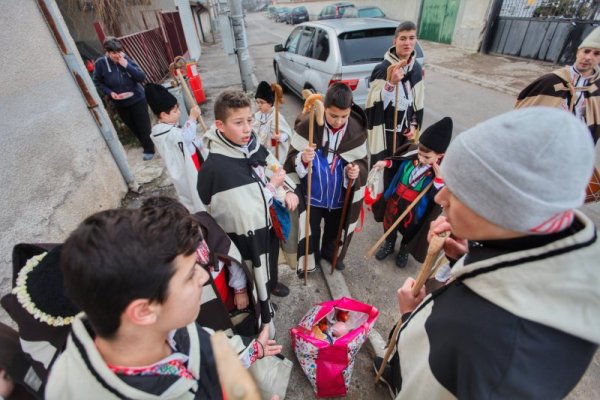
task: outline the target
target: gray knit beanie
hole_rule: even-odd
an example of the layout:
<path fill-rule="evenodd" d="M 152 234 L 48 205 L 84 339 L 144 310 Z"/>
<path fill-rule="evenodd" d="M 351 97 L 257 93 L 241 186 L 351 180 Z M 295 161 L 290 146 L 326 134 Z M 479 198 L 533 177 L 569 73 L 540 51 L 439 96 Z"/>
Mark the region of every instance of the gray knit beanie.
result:
<path fill-rule="evenodd" d="M 496 225 L 513 231 L 542 234 L 562 230 L 571 223 L 573 215 L 572 210 L 583 204 L 585 188 L 590 179 L 594 162 L 594 146 L 588 127 L 566 111 L 545 107 L 532 107 L 511 111 L 488 120 L 460 134 L 451 144 L 441 165 L 442 175 L 448 188 L 457 198 L 474 212 Z"/>

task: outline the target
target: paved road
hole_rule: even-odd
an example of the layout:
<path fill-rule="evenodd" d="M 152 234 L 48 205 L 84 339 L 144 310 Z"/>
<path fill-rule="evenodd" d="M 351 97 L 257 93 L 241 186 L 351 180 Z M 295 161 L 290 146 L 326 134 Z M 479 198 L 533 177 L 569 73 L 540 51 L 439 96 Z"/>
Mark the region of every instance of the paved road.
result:
<path fill-rule="evenodd" d="M 345 280 L 353 297 L 378 307 L 381 313 L 376 327 L 384 336 L 398 317 L 397 307 L 394 293 L 407 276 L 416 276 L 419 264 L 411 258 L 407 267 L 402 270 L 395 267 L 393 256 L 381 263 L 373 259 L 365 261 L 363 256 L 367 250 L 377 239 L 381 233 L 381 227 L 373 221 L 370 215 L 366 217 L 364 232 L 356 234 L 347 257 L 348 268 L 344 273 Z M 509 95 L 454 78 L 426 68 L 426 85 L 425 116 L 424 127 L 446 116 L 452 117 L 455 125 L 455 134 L 491 117 L 512 109 L 515 99 Z M 254 72 L 259 81 L 263 80 L 274 82 L 275 78 L 272 66 L 273 56 L 273 45 L 284 43 L 293 26 L 271 21 L 259 14 L 248 14 L 247 19 L 248 39 Z M 348 398 L 362 398 L 366 395 L 374 399 L 389 398 L 380 387 L 373 388 L 366 347 L 360 354 L 354 374 L 354 385 Z M 597 383 L 600 376 L 600 356 L 597 354 L 586 376 L 570 397 L 574 399 L 600 398 L 600 389 Z M 291 125 L 302 108 L 302 102 L 288 91 L 285 95 L 286 104 L 280 109 Z M 306 393 L 307 381 L 296 370 L 292 380 L 290 399 Z M 286 282 L 293 284 L 292 293 L 294 300 L 284 300 L 282 306 L 291 305 L 295 310 L 293 314 L 303 315 L 294 306 L 297 290 L 302 294 L 306 290 L 294 280 L 287 281 L 288 275 L 285 275 Z M 588 210 L 598 225 L 600 221 L 599 206 Z M 281 325 L 293 324 L 294 321 L 284 317 Z M 311 285 L 316 285 L 316 280 L 322 280 L 320 276 L 313 276 Z M 436 63 L 432 58 L 429 62 Z"/>

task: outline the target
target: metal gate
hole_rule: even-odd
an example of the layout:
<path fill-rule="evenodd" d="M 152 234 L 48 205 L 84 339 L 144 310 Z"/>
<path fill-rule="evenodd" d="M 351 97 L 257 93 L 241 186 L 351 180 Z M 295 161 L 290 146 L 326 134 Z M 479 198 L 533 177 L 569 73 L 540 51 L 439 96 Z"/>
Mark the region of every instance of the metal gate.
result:
<path fill-rule="evenodd" d="M 504 0 L 498 17 L 493 25 L 493 39 L 489 52 L 541 60 L 561 64 L 569 64 L 574 62 L 577 48 L 585 36 L 599 24 L 598 16 L 600 6 L 596 0 Z"/>
<path fill-rule="evenodd" d="M 424 0 L 422 4 L 421 13 L 419 20 L 419 26 L 418 37 L 421 39 L 450 44 L 452 40 L 454 30 L 459 6 L 459 0 Z"/>

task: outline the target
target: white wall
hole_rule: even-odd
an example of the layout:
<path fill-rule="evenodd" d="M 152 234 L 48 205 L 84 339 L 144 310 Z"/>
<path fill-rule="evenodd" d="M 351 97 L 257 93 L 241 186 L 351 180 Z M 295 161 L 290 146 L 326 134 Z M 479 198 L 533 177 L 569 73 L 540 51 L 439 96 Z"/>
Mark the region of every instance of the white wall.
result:
<path fill-rule="evenodd" d="M 10 290 L 12 246 L 20 242 L 59 242 L 64 240 L 83 218 L 99 210 L 119 206 L 127 187 L 118 170 L 73 78 L 69 71 L 35 0 L 15 1 L 0 1 L 0 45 L 5 54 L 0 59 L 0 148 L 2 152 L 0 159 L 0 225 L 2 232 L 0 239 L 0 297 Z"/>
<path fill-rule="evenodd" d="M 485 26 L 491 4 L 491 0 L 461 0 L 458 12 L 456 24 L 453 36 L 452 45 L 469 50 L 478 51 L 483 34 L 483 30 Z"/>

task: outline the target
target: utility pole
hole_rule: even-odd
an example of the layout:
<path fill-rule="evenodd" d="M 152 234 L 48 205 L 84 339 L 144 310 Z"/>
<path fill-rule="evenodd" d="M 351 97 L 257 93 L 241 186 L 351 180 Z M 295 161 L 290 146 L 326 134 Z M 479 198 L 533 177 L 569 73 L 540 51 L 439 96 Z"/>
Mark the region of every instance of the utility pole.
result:
<path fill-rule="evenodd" d="M 230 11 L 230 19 L 232 28 L 234 33 L 235 45 L 238 63 L 240 71 L 243 89 L 245 91 L 254 90 L 254 85 L 252 81 L 252 70 L 248 48 L 246 32 L 244 22 L 241 0 L 228 0 Z"/>
<path fill-rule="evenodd" d="M 192 60 L 197 62 L 199 60 L 201 53 L 201 48 L 199 39 L 197 36 L 191 8 L 189 0 L 175 0 L 175 4 L 178 8 L 183 30 L 189 53 Z"/>

